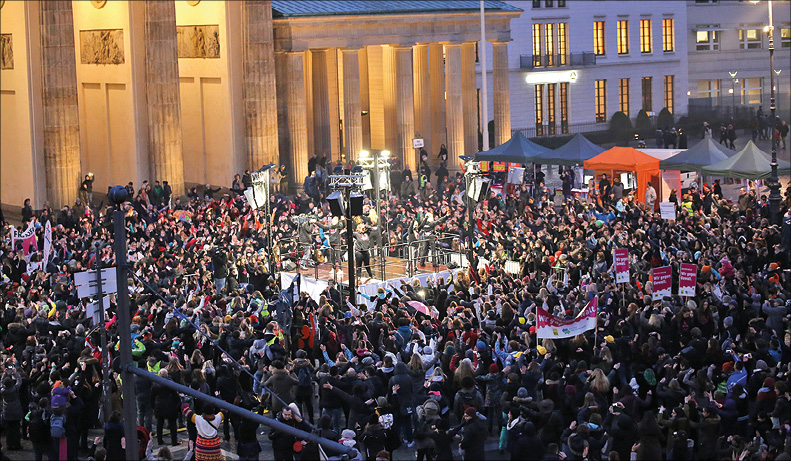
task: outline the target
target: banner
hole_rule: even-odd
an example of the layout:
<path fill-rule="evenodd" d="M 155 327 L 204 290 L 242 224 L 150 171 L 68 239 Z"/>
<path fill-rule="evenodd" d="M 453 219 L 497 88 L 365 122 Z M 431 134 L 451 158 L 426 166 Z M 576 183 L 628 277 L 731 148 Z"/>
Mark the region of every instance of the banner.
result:
<path fill-rule="evenodd" d="M 659 206 L 660 208 L 661 219 L 670 220 L 676 220 L 675 203 L 671 202 L 660 202 Z"/>
<path fill-rule="evenodd" d="M 663 297 L 672 295 L 672 266 L 655 267 L 652 271 L 653 285 L 653 300 L 662 299 Z"/>
<path fill-rule="evenodd" d="M 622 283 L 629 282 L 629 266 L 628 249 L 620 248 L 614 250 L 614 262 L 616 279 L 616 283 Z"/>
<path fill-rule="evenodd" d="M 696 296 L 697 265 L 693 264 L 683 263 L 680 265 L 679 286 L 679 296 Z"/>
<path fill-rule="evenodd" d="M 594 296 L 583 310 L 573 319 L 569 320 L 561 319 L 552 315 L 540 306 L 536 310 L 537 316 L 536 332 L 539 339 L 546 338 L 556 339 L 573 337 L 583 333 L 596 327 L 596 321 L 598 298 Z"/>
<path fill-rule="evenodd" d="M 51 222 L 47 219 L 45 227 L 42 264 L 42 265 L 45 270 L 51 256 L 52 248 L 52 233 Z"/>
<path fill-rule="evenodd" d="M 12 248 L 15 248 L 15 242 L 21 240 L 22 242 L 22 247 L 25 258 L 27 262 L 30 262 L 30 253 L 38 251 L 36 238 L 34 223 L 31 221 L 27 229 L 21 233 L 17 232 L 16 228 L 12 228 L 11 233 L 11 240 Z"/>

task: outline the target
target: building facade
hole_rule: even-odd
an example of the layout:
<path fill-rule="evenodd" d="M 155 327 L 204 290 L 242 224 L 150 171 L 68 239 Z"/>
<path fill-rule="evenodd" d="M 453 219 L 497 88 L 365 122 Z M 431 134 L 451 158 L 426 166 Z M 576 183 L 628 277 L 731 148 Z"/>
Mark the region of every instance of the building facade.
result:
<path fill-rule="evenodd" d="M 534 0 L 507 2 L 525 11 L 511 23 L 513 41 L 509 48 L 509 56 L 512 129 L 522 129 L 528 136 L 554 135 L 607 129 L 613 114 L 621 110 L 634 120 L 641 109 L 656 114 L 665 106 L 677 117 L 687 113 L 687 80 L 686 1 L 651 2 Z"/>
<path fill-rule="evenodd" d="M 689 52 L 689 87 L 691 103 L 702 111 L 720 106 L 750 106 L 754 109 L 761 105 L 768 114 L 770 93 L 769 41 L 767 27 L 769 23 L 769 3 L 765 0 L 754 3 L 748 1 L 689 0 L 687 4 L 688 24 L 686 35 Z M 773 12 L 775 59 L 775 82 L 778 110 L 784 117 L 788 117 L 790 107 L 791 79 L 791 1 L 772 1 L 771 5 Z"/>
<path fill-rule="evenodd" d="M 52 1 L 2 2 L 0 88 L 0 193 L 2 205 L 17 208 L 29 197 L 33 207 L 72 205 L 83 174 L 94 172 L 97 193 L 119 183 L 167 180 L 177 195 L 191 185 L 229 185 L 234 174 L 270 163 L 286 164 L 293 185 L 303 182 L 311 155 L 356 158 L 362 149 L 385 150 L 414 169 L 418 162 L 412 139 L 422 138 L 428 151 L 435 154 L 446 143 L 451 167 L 458 164 L 458 156 L 478 152 L 475 50 L 481 36 L 478 0 L 375 2 L 335 1 L 254 1 L 227 2 L 198 0 L 92 1 Z M 486 1 L 487 40 L 493 44 L 497 66 L 491 80 L 496 90 L 491 98 L 499 143 L 510 138 L 508 49 L 511 38 L 511 22 L 522 10 L 505 2 Z"/>

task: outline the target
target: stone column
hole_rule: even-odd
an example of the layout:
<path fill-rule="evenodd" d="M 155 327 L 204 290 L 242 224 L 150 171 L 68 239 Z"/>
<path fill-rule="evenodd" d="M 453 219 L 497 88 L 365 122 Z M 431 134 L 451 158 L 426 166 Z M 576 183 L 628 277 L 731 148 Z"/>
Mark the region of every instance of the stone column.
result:
<path fill-rule="evenodd" d="M 79 119 L 74 34 L 72 4 L 71 0 L 40 1 L 41 46 L 42 50 L 43 122 L 43 135 L 47 199 L 54 209 L 74 204 L 81 177 Z M 11 152 L 2 155 L 13 155 Z"/>
<path fill-rule="evenodd" d="M 282 98 L 283 102 L 281 107 L 284 124 L 288 133 L 288 154 L 293 177 L 289 179 L 293 187 L 298 187 L 307 175 L 308 151 L 308 135 L 306 93 L 304 76 L 303 57 L 303 52 L 277 53 L 277 65 L 282 77 L 282 85 L 278 85 L 285 90 Z"/>
<path fill-rule="evenodd" d="M 371 150 L 370 107 L 370 84 L 368 62 L 368 53 L 366 47 L 362 47 L 358 52 L 360 92 L 361 112 L 366 111 L 368 115 L 361 117 L 362 129 L 362 135 L 363 149 L 367 150 Z"/>
<path fill-rule="evenodd" d="M 397 143 L 397 149 L 404 161 L 404 165 L 409 167 L 416 172 L 417 164 L 417 155 L 412 146 L 415 128 L 414 121 L 414 108 L 412 50 L 412 46 L 394 46 L 393 51 L 395 55 L 397 96 L 396 101 Z"/>
<path fill-rule="evenodd" d="M 414 94 L 414 108 L 415 136 L 423 138 L 426 151 L 431 152 L 433 148 L 432 145 L 431 134 L 430 92 L 428 46 L 427 44 L 418 44 L 413 47 L 413 72 Z"/>
<path fill-rule="evenodd" d="M 348 152 L 347 159 L 356 159 L 363 148 L 363 141 L 361 107 L 360 73 L 359 68 L 359 50 L 353 49 L 342 49 L 343 67 L 343 93 L 344 115 L 344 139 Z"/>
<path fill-rule="evenodd" d="M 446 107 L 445 94 L 445 66 L 443 45 L 438 43 L 431 43 L 429 47 L 430 73 L 429 77 L 430 83 L 430 116 L 431 144 L 429 154 L 430 161 L 438 164 L 436 157 L 438 155 L 441 145 L 446 143 L 446 132 L 445 111 Z"/>
<path fill-rule="evenodd" d="M 475 155 L 478 151 L 478 113 L 476 75 L 475 60 L 475 44 L 472 42 L 467 42 L 461 45 L 461 61 L 463 113 L 464 127 L 464 151 L 466 155 Z"/>
<path fill-rule="evenodd" d="M 500 145 L 507 141 L 511 138 L 510 90 L 508 55 L 507 46 L 507 42 L 493 41 L 493 83 L 494 133 L 495 146 Z"/>
<path fill-rule="evenodd" d="M 183 151 L 176 30 L 175 11 L 175 2 L 166 0 L 146 0 L 145 12 L 146 94 L 147 98 L 148 116 L 150 180 L 168 180 L 176 197 L 184 195 Z"/>
<path fill-rule="evenodd" d="M 395 157 L 404 161 L 399 149 L 397 117 L 396 115 L 397 95 L 397 74 L 395 54 L 396 54 L 394 47 L 390 45 L 382 45 L 382 77 L 384 124 L 384 149 L 392 152 Z"/>
<path fill-rule="evenodd" d="M 327 68 L 328 70 L 327 61 L 328 50 L 324 49 L 320 50 L 310 50 L 312 64 L 313 114 L 314 146 L 315 153 L 320 157 L 326 154 L 329 159 L 331 156 L 331 137 L 330 116 Z"/>
<path fill-rule="evenodd" d="M 275 64 L 271 0 L 256 1 L 246 0 L 242 4 L 243 88 L 243 104 L 245 120 L 245 134 L 247 149 L 247 167 L 254 171 L 269 163 L 277 163 L 279 159 L 276 86 L 275 77 Z"/>
<path fill-rule="evenodd" d="M 459 169 L 459 157 L 464 155 L 464 123 L 462 97 L 461 44 L 445 44 L 446 108 L 446 123 L 448 158 L 448 169 Z"/>

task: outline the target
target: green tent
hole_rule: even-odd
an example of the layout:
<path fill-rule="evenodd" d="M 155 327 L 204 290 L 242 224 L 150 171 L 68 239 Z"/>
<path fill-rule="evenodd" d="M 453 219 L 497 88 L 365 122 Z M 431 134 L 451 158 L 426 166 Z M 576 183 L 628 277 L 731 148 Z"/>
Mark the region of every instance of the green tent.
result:
<path fill-rule="evenodd" d="M 551 150 L 533 142 L 528 139 L 520 132 L 516 132 L 510 140 L 488 151 L 478 152 L 475 156 L 475 161 L 488 161 L 501 162 L 520 163 L 524 164 L 533 162 L 533 158 L 543 153 Z"/>
<path fill-rule="evenodd" d="M 726 159 L 701 168 L 701 172 L 706 175 L 715 176 L 748 179 L 768 179 L 771 175 L 771 156 L 757 148 L 757 146 L 750 140 L 745 148 L 732 157 Z M 786 175 L 791 174 L 791 163 L 778 159 L 778 175 Z"/>
<path fill-rule="evenodd" d="M 710 137 L 706 138 L 690 148 L 664 160 L 660 161 L 659 165 L 661 170 L 699 171 L 702 167 L 722 161 L 737 154 L 735 151 L 728 149 L 721 145 L 713 141 Z"/>

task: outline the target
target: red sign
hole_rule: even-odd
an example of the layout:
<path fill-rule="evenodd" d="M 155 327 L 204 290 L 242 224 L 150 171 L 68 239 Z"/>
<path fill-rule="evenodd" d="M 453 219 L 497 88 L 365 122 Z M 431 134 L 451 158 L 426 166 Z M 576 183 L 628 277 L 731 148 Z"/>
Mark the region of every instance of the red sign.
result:
<path fill-rule="evenodd" d="M 655 267 L 652 271 L 653 287 L 653 299 L 662 299 L 663 297 L 672 295 L 672 266 Z"/>
<path fill-rule="evenodd" d="M 614 249 L 614 260 L 616 279 L 616 283 L 622 283 L 629 282 L 629 265 L 628 250 L 626 249 L 621 248 L 617 249 Z"/>
<path fill-rule="evenodd" d="M 697 265 L 693 264 L 683 263 L 680 265 L 679 286 L 679 296 L 696 296 Z"/>

